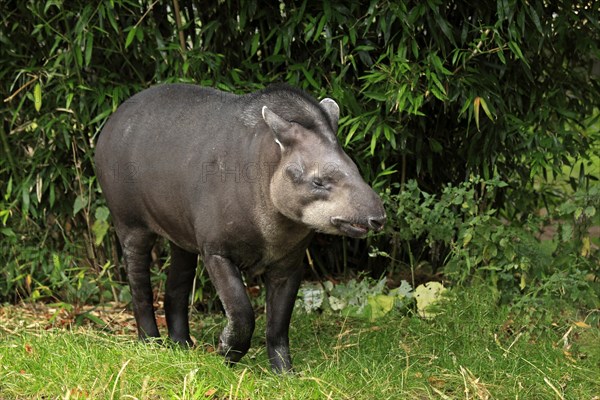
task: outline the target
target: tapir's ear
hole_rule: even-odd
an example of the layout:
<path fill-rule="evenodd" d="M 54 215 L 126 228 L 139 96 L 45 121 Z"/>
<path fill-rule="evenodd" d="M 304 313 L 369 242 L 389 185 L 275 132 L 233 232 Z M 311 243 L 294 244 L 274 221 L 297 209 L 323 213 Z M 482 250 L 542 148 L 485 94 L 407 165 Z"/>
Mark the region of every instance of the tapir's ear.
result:
<path fill-rule="evenodd" d="M 334 133 L 337 131 L 339 116 L 339 112 L 340 112 L 338 104 L 334 100 L 330 98 L 324 98 L 320 103 L 321 107 L 322 107 L 329 117 Z"/>
<path fill-rule="evenodd" d="M 284 145 L 288 145 L 291 138 L 291 132 L 292 124 L 281 117 L 269 109 L 265 106 L 263 106 L 262 111 L 262 115 L 265 122 L 269 126 L 273 132 L 275 136 L 275 140 L 282 149 L 283 151 Z"/>

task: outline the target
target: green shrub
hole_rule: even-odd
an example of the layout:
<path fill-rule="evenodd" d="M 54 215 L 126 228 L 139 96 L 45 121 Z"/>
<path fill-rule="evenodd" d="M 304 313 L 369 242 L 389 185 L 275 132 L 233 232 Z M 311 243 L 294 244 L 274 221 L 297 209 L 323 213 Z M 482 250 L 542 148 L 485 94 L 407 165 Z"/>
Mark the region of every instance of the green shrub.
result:
<path fill-rule="evenodd" d="M 577 192 L 566 202 L 555 210 L 559 227 L 552 236 L 541 240 L 541 231 L 545 226 L 558 223 L 551 215 L 544 217 L 530 216 L 525 223 L 500 219 L 496 210 L 485 207 L 493 192 L 507 186 L 502 181 L 473 178 L 455 187 L 446 186 L 440 195 L 434 195 L 421 191 L 415 181 L 409 181 L 403 190 L 396 194 L 386 193 L 386 201 L 392 208 L 389 214 L 393 244 L 392 255 L 396 247 L 404 248 L 409 255 L 407 267 L 413 270 L 434 257 L 422 249 L 437 252 L 441 248 L 447 249 L 443 270 L 445 278 L 455 284 L 467 284 L 475 279 L 488 282 L 504 302 L 515 302 L 522 294 L 529 298 L 561 298 L 582 306 L 591 307 L 598 305 L 598 285 L 600 258 L 598 243 L 592 243 L 589 230 L 595 218 L 600 199 L 600 186 L 596 185 L 588 191 Z M 388 252 L 374 251 L 395 261 Z"/>

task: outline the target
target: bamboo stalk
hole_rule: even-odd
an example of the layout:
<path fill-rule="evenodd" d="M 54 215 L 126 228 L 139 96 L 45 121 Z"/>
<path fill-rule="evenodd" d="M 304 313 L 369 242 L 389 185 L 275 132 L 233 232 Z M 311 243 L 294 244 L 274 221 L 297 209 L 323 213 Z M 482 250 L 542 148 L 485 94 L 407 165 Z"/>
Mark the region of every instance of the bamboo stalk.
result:
<path fill-rule="evenodd" d="M 181 19 L 179 3 L 178 0 L 173 0 L 174 9 L 176 24 L 178 32 L 178 35 L 182 53 L 185 57 L 186 50 L 184 33 L 182 27 L 182 23 Z"/>

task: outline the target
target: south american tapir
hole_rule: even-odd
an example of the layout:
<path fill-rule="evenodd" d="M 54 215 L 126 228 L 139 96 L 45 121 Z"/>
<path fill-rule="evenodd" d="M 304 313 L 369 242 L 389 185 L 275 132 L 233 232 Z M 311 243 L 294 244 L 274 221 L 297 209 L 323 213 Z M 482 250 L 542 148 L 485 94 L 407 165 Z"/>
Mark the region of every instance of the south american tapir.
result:
<path fill-rule="evenodd" d="M 171 262 L 166 282 L 164 305 L 169 338 L 184 347 L 193 345 L 189 329 L 188 306 L 199 255 L 224 307 L 227 323 L 220 336 L 218 351 L 230 362 L 237 362 L 249 349 L 255 325 L 253 307 L 248 297 L 242 274 L 263 274 L 266 291 L 266 345 L 272 369 L 278 373 L 292 368 L 288 334 L 291 316 L 303 273 L 303 256 L 315 231 L 358 238 L 383 228 L 386 217 L 381 199 L 363 179 L 355 164 L 343 150 L 337 139 L 339 105 L 328 97 L 319 102 L 303 91 L 281 84 L 245 95 L 237 95 L 189 84 L 163 84 L 144 90 L 124 102 L 108 120 L 99 136 L 94 157 L 99 179 L 122 250 L 132 297 L 133 310 L 140 339 L 160 337 L 154 313 L 150 273 L 151 251 L 157 237 L 166 238 L 170 244 Z"/>

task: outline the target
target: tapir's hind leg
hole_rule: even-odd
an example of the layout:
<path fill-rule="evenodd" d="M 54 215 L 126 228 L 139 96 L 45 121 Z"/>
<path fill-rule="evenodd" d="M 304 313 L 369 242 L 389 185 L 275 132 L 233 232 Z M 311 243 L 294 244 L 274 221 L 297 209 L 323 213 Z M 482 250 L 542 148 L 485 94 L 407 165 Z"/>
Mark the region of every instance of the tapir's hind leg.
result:
<path fill-rule="evenodd" d="M 195 254 L 187 252 L 171 242 L 171 265 L 169 270 L 166 284 L 165 303 L 165 310 L 169 336 L 173 341 L 185 347 L 194 345 L 190 337 L 189 328 L 188 312 L 189 296 L 193 286 L 198 256 Z"/>
<path fill-rule="evenodd" d="M 143 229 L 117 229 L 117 232 L 121 240 L 124 260 L 126 264 L 128 279 L 131 291 L 134 315 L 136 320 L 139 338 L 143 340 L 152 337 L 160 337 L 154 314 L 153 299 L 153 294 L 150 276 L 151 252 L 156 236 L 152 233 Z"/>

